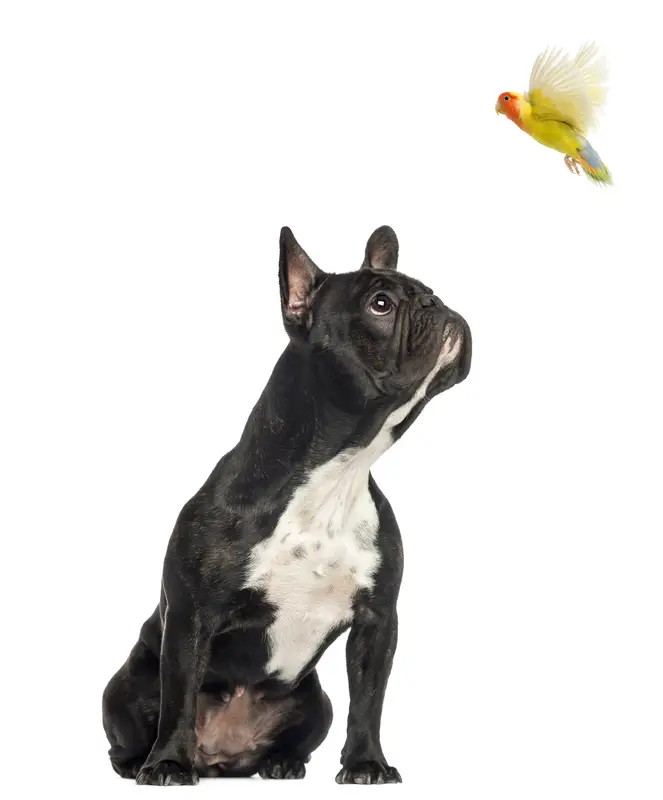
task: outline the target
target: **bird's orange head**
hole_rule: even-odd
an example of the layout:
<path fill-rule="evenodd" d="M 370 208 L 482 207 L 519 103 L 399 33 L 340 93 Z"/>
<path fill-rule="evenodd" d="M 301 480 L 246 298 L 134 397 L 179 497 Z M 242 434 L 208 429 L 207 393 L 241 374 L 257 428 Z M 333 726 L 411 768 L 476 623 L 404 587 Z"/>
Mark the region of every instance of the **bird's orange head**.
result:
<path fill-rule="evenodd" d="M 498 96 L 495 108 L 497 114 L 502 114 L 512 121 L 518 124 L 521 118 L 520 109 L 520 102 L 522 98 L 518 93 L 510 92 L 504 92 Z"/>

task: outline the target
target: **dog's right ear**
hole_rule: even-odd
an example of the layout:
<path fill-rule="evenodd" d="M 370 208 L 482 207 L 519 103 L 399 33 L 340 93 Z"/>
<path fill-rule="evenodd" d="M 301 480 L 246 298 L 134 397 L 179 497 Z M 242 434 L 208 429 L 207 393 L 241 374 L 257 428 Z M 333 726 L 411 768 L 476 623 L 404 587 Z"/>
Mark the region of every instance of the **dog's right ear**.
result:
<path fill-rule="evenodd" d="M 287 329 L 303 334 L 309 330 L 312 322 L 311 307 L 315 292 L 325 276 L 324 272 L 318 268 L 298 243 L 289 227 L 282 227 L 280 237 L 279 278 L 283 318 Z"/>
<path fill-rule="evenodd" d="M 397 236 L 391 227 L 385 225 L 375 230 L 367 242 L 364 261 L 362 265 L 362 269 L 387 270 L 396 270 L 398 261 L 399 247 Z"/>

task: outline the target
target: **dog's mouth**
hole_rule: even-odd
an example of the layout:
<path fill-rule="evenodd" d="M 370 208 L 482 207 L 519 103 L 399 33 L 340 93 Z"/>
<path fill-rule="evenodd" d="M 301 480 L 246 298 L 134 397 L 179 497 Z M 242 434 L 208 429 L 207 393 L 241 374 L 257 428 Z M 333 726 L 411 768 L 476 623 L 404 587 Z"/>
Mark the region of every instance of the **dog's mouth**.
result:
<path fill-rule="evenodd" d="M 441 377 L 447 388 L 457 382 L 455 378 L 455 366 L 460 359 L 464 349 L 465 333 L 463 321 L 454 319 L 445 323 L 442 333 L 441 341 L 434 365 L 425 378 L 423 383 L 419 382 L 417 392 L 426 397 L 432 389 L 435 394 Z"/>
<path fill-rule="evenodd" d="M 441 344 L 434 366 L 423 381 L 418 386 L 408 402 L 391 414 L 392 434 L 398 438 L 416 417 L 426 403 L 434 396 L 450 388 L 463 380 L 469 371 L 469 353 L 471 349 L 471 340 L 469 328 L 463 319 L 454 314 L 452 319 L 446 323 L 442 331 Z"/>
<path fill-rule="evenodd" d="M 445 373 L 449 367 L 453 367 L 455 372 L 454 379 L 455 384 L 462 382 L 468 375 L 471 364 L 471 333 L 468 325 L 464 319 L 455 313 L 452 320 L 446 323 L 442 339 L 442 354 L 444 361 L 443 365 L 439 371 L 438 376 Z"/>
<path fill-rule="evenodd" d="M 443 330 L 442 339 L 442 344 L 435 369 L 435 374 L 433 380 L 440 374 L 453 367 L 460 357 L 463 349 L 464 341 L 464 334 L 463 325 L 455 320 L 446 323 Z"/>
<path fill-rule="evenodd" d="M 463 318 L 454 313 L 451 320 L 445 323 L 442 336 L 442 342 L 434 372 L 426 393 L 429 398 L 452 387 L 465 380 L 469 372 L 471 360 L 471 336 L 469 327 Z"/>
<path fill-rule="evenodd" d="M 443 330 L 442 341 L 442 354 L 452 359 L 457 357 L 462 346 L 463 338 L 463 333 L 462 326 L 455 321 L 447 322 Z"/>

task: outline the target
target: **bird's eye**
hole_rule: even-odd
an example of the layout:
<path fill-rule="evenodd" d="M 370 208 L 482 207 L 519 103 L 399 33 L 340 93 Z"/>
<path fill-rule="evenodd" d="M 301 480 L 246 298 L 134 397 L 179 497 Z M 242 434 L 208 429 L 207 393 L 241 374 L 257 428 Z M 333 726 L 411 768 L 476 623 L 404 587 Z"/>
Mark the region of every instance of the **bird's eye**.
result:
<path fill-rule="evenodd" d="M 379 293 L 372 299 L 369 306 L 372 313 L 377 316 L 384 316 L 390 313 L 394 309 L 394 304 L 390 297 L 383 293 Z"/>
<path fill-rule="evenodd" d="M 503 100 L 508 102 L 510 100 L 510 96 L 508 95 L 504 95 L 504 96 Z"/>

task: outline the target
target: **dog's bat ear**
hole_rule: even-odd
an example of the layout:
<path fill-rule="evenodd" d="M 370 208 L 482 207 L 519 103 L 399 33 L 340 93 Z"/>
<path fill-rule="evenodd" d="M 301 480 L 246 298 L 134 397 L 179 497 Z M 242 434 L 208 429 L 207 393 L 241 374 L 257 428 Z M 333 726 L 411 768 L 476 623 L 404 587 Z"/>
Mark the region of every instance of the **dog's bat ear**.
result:
<path fill-rule="evenodd" d="M 306 329 L 310 328 L 311 320 L 311 304 L 316 289 L 325 277 L 325 273 L 317 267 L 296 240 L 289 227 L 282 227 L 280 237 L 279 277 L 283 317 L 287 326 L 292 325 Z"/>
<path fill-rule="evenodd" d="M 364 261 L 361 268 L 370 268 L 376 270 L 396 270 L 397 266 L 399 250 L 398 240 L 395 233 L 391 227 L 387 226 L 381 226 L 374 231 L 367 242 Z"/>

